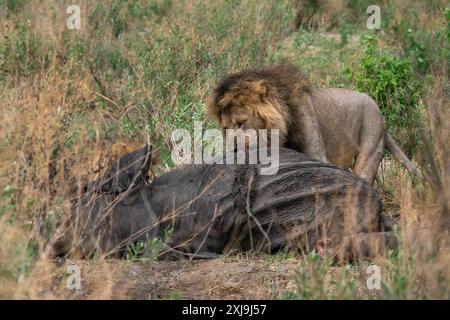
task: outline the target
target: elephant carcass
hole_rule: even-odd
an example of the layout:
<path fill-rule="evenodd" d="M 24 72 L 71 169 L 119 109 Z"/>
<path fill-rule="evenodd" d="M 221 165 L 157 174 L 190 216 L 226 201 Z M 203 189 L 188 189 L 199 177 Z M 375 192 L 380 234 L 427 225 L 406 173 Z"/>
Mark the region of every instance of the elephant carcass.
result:
<path fill-rule="evenodd" d="M 121 158 L 114 164 L 103 178 L 90 184 L 84 194 L 74 200 L 73 213 L 65 224 L 65 230 L 55 243 L 55 254 L 108 255 L 120 255 L 134 241 L 146 241 L 157 238 L 167 240 L 159 256 L 171 257 L 209 258 L 220 254 L 240 251 L 261 252 L 269 253 L 285 248 L 307 253 L 314 249 L 324 252 L 329 251 L 334 255 L 353 256 L 356 249 L 364 252 L 361 242 L 386 243 L 380 196 L 366 182 L 353 174 L 289 149 L 279 149 L 279 171 L 273 175 L 259 175 L 260 165 L 228 165 L 214 164 L 186 165 L 161 175 L 150 182 L 146 182 L 145 177 L 151 158 L 151 147 L 145 147 Z M 364 239 L 355 243 L 354 238 Z"/>

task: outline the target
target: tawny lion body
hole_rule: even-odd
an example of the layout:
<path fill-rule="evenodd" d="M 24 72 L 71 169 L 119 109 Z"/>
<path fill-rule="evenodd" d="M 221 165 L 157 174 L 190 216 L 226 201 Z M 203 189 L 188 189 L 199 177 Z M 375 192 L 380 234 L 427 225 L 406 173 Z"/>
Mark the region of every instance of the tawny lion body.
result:
<path fill-rule="evenodd" d="M 383 157 L 383 153 L 385 146 L 401 164 L 412 174 L 418 174 L 417 169 L 402 151 L 387 131 L 384 119 L 375 101 L 366 94 L 346 89 L 332 88 L 314 89 L 295 67 L 287 64 L 259 69 L 252 69 L 229 75 L 216 88 L 208 103 L 208 114 L 217 121 L 223 129 L 239 128 L 248 129 L 279 129 L 280 137 L 280 145 L 289 147 L 323 161 L 332 163 L 341 168 L 350 168 L 353 164 L 353 171 L 372 185 L 376 176 L 378 167 Z"/>

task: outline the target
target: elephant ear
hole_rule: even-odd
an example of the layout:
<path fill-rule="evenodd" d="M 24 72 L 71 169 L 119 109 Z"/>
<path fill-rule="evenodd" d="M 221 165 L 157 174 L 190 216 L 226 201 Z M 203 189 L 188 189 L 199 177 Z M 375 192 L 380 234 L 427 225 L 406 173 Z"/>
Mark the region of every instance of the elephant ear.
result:
<path fill-rule="evenodd" d="M 115 161 L 111 163 L 102 178 L 97 181 L 95 190 L 103 193 L 116 194 L 132 189 L 137 186 L 146 181 L 149 168 L 150 170 L 152 149 L 151 145 L 147 145 L 144 147 L 124 155 L 119 158 Z"/>

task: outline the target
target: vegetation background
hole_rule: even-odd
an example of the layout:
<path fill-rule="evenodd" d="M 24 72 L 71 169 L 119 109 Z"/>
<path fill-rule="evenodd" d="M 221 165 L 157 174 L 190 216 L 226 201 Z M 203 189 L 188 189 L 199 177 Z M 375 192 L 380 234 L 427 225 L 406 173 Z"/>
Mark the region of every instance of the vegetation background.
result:
<path fill-rule="evenodd" d="M 65 9 L 75 1 L 49 0 L 0 0 L 0 298 L 209 298 L 397 298 L 427 298 L 448 299 L 450 292 L 450 253 L 449 248 L 450 208 L 450 124 L 449 105 L 450 11 L 443 0 L 380 0 L 376 3 L 381 9 L 381 30 L 368 30 L 366 9 L 373 1 L 323 0 L 245 0 L 190 1 L 160 0 L 126 0 L 76 1 L 81 8 L 81 30 L 67 30 Z M 226 257 L 216 262 L 167 264 L 136 258 L 139 248 L 131 248 L 128 261 L 82 261 L 83 291 L 68 290 L 64 285 L 65 269 L 47 260 L 45 246 L 69 205 L 69 194 L 99 172 L 114 143 L 120 141 L 130 146 L 138 146 L 150 140 L 157 147 L 160 159 L 156 172 L 170 170 L 170 132 L 176 128 L 192 129 L 194 120 L 204 121 L 205 99 L 217 81 L 228 73 L 250 67 L 272 64 L 284 59 L 290 60 L 308 74 L 315 86 L 347 87 L 366 92 L 377 101 L 386 119 L 390 133 L 431 179 L 412 181 L 388 155 L 380 169 L 376 185 L 384 199 L 386 211 L 396 223 L 402 247 L 374 261 L 337 267 L 313 254 L 299 258 L 283 252 L 273 256 Z M 383 284 L 380 290 L 368 290 L 365 284 L 367 266 L 374 263 L 381 267 Z M 164 280 L 159 284 L 149 281 L 152 275 Z M 186 278 L 173 278 L 182 271 Z"/>

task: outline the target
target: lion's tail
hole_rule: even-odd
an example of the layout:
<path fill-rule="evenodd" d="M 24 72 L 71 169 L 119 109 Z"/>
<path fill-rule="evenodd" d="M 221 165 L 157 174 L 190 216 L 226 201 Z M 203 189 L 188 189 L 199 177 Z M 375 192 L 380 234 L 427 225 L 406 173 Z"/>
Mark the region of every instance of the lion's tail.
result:
<path fill-rule="evenodd" d="M 387 148 L 396 159 L 398 161 L 403 165 L 410 174 L 417 176 L 421 176 L 421 174 L 419 170 L 408 158 L 403 152 L 395 141 L 389 133 L 386 133 L 386 146 Z"/>

